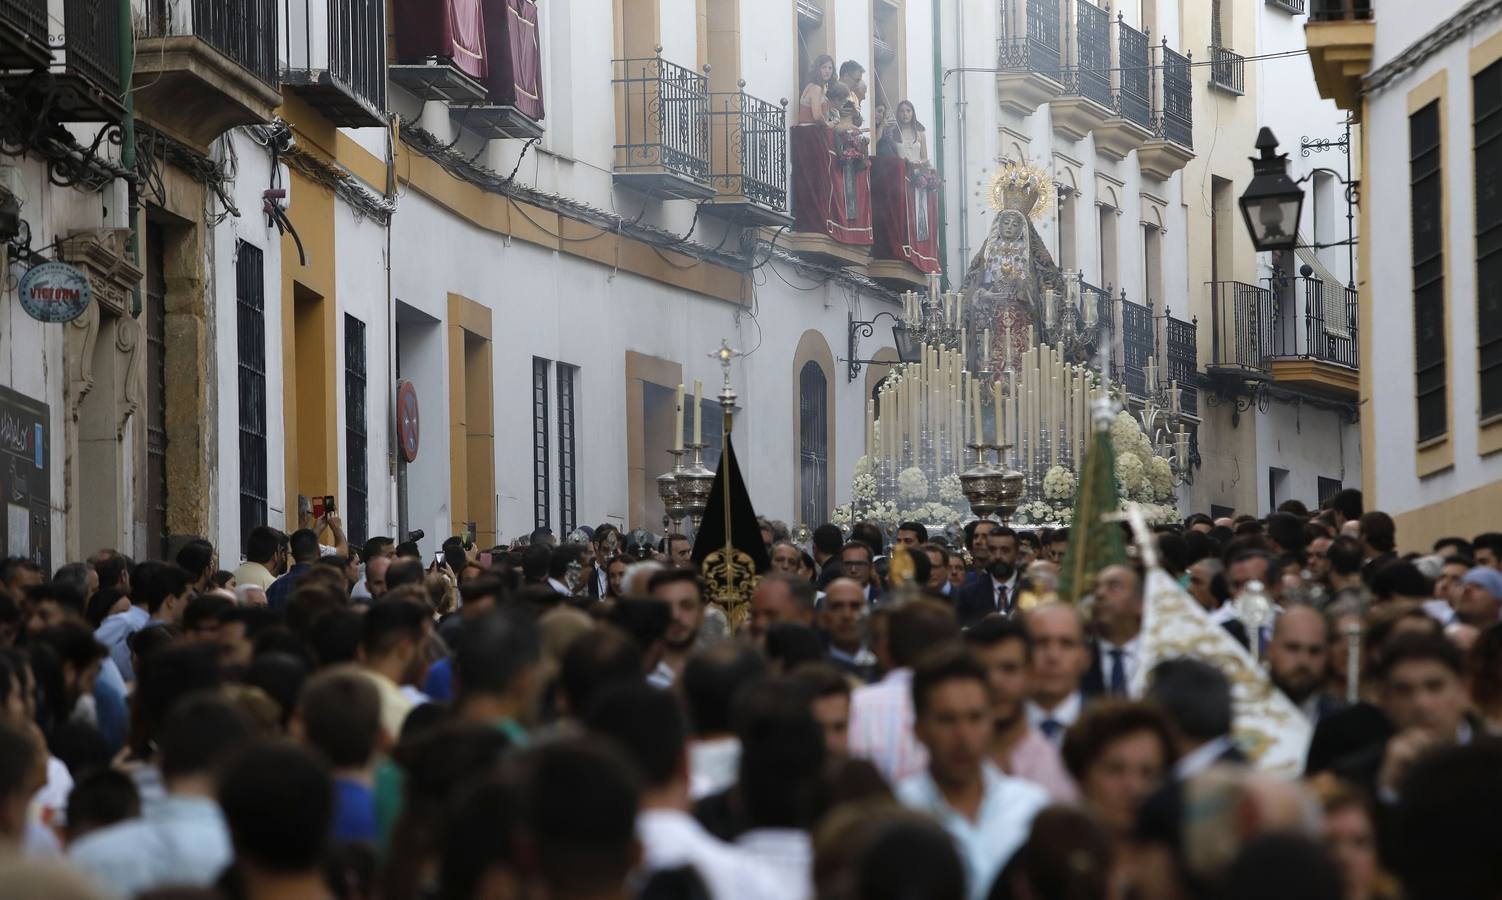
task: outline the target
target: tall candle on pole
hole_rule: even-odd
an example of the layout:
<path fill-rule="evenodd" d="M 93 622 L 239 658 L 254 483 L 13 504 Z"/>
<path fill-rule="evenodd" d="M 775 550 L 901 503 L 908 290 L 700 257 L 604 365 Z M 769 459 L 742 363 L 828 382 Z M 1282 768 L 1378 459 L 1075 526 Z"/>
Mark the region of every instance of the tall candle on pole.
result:
<path fill-rule="evenodd" d="M 694 444 L 703 445 L 702 426 L 702 380 L 696 379 L 694 383 L 694 414 L 693 418 L 694 434 Z"/>
<path fill-rule="evenodd" d="M 683 438 L 684 426 L 684 402 L 685 388 L 681 382 L 676 388 L 675 412 L 674 449 L 682 452 L 684 442 Z"/>

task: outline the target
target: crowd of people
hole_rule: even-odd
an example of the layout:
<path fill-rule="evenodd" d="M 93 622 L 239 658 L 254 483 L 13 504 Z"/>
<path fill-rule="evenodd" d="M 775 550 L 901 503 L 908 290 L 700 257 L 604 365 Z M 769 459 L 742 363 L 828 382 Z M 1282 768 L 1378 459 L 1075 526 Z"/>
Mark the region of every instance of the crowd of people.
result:
<path fill-rule="evenodd" d="M 821 526 L 800 544 L 777 522 L 760 523 L 771 565 L 744 608 L 711 603 L 681 534 L 653 541 L 606 524 L 557 543 L 543 530 L 516 546 L 484 549 L 455 536 L 429 559 L 412 543 L 377 537 L 351 549 L 334 519 L 291 533 L 255 528 L 232 572 L 207 540 L 186 541 L 170 561 L 133 561 L 110 549 L 46 574 L 26 558 L 0 563 L 0 897 L 189 900 L 636 898 L 935 900 L 1121 898 L 1417 899 L 1502 897 L 1502 852 L 1486 820 L 1502 788 L 1502 533 L 1447 539 L 1405 556 L 1391 516 L 1363 509 L 1360 492 L 1344 491 L 1315 512 L 1291 502 L 1265 518 L 1196 516 L 1156 534 L 1157 558 L 1219 627 L 1265 662 L 1266 676 L 1314 726 L 1303 775 L 1285 778 L 1256 769 L 1258 748 L 1235 730 L 1235 684 L 1204 658 L 1147 661 L 1142 652 L 1144 571 L 1135 554 L 1099 569 L 1076 597 L 1058 594 L 1070 534 L 973 521 L 952 542 L 918 524 Z M 1244 621 L 1249 595 L 1271 601 L 1271 621 Z"/>

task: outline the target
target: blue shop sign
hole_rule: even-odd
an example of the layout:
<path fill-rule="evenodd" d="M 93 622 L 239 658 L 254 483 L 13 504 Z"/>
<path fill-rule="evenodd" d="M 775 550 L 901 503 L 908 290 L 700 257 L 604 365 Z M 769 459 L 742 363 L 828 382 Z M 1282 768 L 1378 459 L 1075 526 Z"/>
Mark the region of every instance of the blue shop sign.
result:
<path fill-rule="evenodd" d="M 23 308 L 34 319 L 49 323 L 65 323 L 77 318 L 86 310 L 91 298 L 91 289 L 87 275 L 75 266 L 56 261 L 33 266 L 20 279 L 18 294 Z"/>

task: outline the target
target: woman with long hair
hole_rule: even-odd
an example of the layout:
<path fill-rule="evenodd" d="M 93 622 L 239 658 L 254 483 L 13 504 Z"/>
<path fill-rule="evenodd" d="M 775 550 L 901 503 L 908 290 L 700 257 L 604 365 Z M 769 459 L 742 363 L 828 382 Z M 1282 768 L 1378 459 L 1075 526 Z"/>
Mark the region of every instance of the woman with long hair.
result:
<path fill-rule="evenodd" d="M 895 126 L 890 129 L 894 131 L 899 156 L 911 163 L 928 163 L 925 128 L 917 119 L 914 104 L 908 100 L 902 100 L 897 105 Z"/>
<path fill-rule="evenodd" d="M 833 57 L 827 54 L 822 54 L 815 59 L 806 76 L 799 107 L 799 124 L 828 124 L 829 114 L 827 99 L 827 92 L 830 86 L 835 83 L 836 65 Z"/>

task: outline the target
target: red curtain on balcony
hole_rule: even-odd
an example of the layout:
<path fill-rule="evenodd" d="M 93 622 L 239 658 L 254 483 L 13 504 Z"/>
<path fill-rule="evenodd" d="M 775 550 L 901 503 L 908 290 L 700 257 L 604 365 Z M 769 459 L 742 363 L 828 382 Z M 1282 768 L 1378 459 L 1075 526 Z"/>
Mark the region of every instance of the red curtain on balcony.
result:
<path fill-rule="evenodd" d="M 924 274 L 939 273 L 938 244 L 938 191 L 922 183 L 921 173 L 928 167 L 916 166 L 898 157 L 877 157 L 872 160 L 871 179 L 874 237 L 873 255 L 878 259 L 906 261 Z"/>
<path fill-rule="evenodd" d="M 485 49 L 486 30 L 481 0 L 395 0 L 396 38 L 398 56 L 401 63 L 414 64 L 423 62 L 430 57 L 449 59 L 457 69 L 484 83 L 489 73 Z"/>
<path fill-rule="evenodd" d="M 856 246 L 870 246 L 873 242 L 870 167 L 866 165 L 841 161 L 836 148 L 833 130 L 823 125 L 802 125 L 791 128 L 793 167 L 795 231 L 822 233 L 841 243 Z"/>
<path fill-rule="evenodd" d="M 484 0 L 485 33 L 490 65 L 487 84 L 492 103 L 511 106 L 534 121 L 540 121 L 545 117 L 541 75 L 541 59 L 536 0 Z"/>

